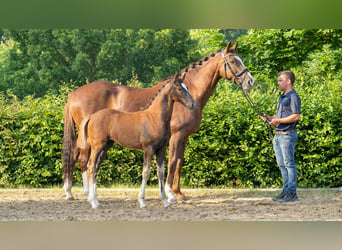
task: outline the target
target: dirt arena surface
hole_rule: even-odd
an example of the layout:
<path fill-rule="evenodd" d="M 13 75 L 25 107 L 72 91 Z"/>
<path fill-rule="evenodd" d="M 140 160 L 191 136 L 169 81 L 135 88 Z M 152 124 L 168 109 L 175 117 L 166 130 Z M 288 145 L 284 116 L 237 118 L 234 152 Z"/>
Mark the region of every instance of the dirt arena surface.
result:
<path fill-rule="evenodd" d="M 271 189 L 182 189 L 187 198 L 181 203 L 174 205 L 170 208 L 164 208 L 159 198 L 158 189 L 146 189 L 146 199 L 147 209 L 140 209 L 137 201 L 138 189 L 98 189 L 98 198 L 100 205 L 98 209 L 92 209 L 80 188 L 72 188 L 75 200 L 69 201 L 64 200 L 64 192 L 60 187 L 50 189 L 0 189 L 0 221 L 122 221 L 342 221 L 342 191 L 338 189 L 298 189 L 299 201 L 290 203 L 275 202 L 270 199 L 280 190 Z"/>

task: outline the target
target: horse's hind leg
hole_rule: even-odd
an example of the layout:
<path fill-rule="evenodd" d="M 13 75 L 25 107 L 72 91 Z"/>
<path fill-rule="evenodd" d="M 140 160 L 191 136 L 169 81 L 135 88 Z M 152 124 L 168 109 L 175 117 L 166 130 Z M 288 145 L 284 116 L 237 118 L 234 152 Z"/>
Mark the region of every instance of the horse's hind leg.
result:
<path fill-rule="evenodd" d="M 73 174 L 75 166 L 76 161 L 78 156 L 78 153 L 77 148 L 73 148 L 75 144 L 73 140 L 72 145 L 66 145 L 68 146 L 63 145 L 63 161 L 64 179 L 64 183 L 63 187 L 66 193 L 66 195 L 65 199 L 68 200 L 74 200 L 71 189 L 72 189 Z M 65 148 L 69 146 L 71 148 Z"/>
<path fill-rule="evenodd" d="M 73 197 L 71 189 L 72 189 L 72 173 L 67 173 L 69 174 L 65 174 L 63 187 L 65 191 L 66 194 L 65 199 L 68 200 L 74 200 L 74 197 Z M 73 172 L 73 171 L 74 170 L 70 171 Z M 74 167 L 69 167 L 72 168 Z"/>
<path fill-rule="evenodd" d="M 144 150 L 144 160 L 142 178 L 142 184 L 139 193 L 138 199 L 140 206 L 140 208 L 147 208 L 145 201 L 145 191 L 147 183 L 148 180 L 150 175 L 150 171 L 152 155 L 152 149 L 150 148 L 148 148 Z"/>
<path fill-rule="evenodd" d="M 158 178 L 159 184 L 159 189 L 160 199 L 163 201 L 164 207 L 171 207 L 168 201 L 165 193 L 164 178 L 164 161 L 166 149 L 166 146 L 164 146 L 156 152 L 157 171 Z"/>

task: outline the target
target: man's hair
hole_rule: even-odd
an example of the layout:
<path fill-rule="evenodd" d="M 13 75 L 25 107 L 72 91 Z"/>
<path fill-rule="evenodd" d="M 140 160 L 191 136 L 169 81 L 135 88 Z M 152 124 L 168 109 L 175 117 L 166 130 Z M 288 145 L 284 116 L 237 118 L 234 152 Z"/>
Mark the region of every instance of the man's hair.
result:
<path fill-rule="evenodd" d="M 295 79 L 295 74 L 290 70 L 286 70 L 284 71 L 280 71 L 278 74 L 278 76 L 283 75 L 285 75 L 287 78 L 288 79 L 290 80 L 292 85 L 294 85 Z"/>

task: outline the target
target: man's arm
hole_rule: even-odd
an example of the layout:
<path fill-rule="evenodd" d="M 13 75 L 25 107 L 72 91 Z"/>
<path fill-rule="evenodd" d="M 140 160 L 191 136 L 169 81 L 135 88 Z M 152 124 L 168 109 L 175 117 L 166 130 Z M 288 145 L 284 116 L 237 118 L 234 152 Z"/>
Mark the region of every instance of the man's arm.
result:
<path fill-rule="evenodd" d="M 300 114 L 296 113 L 294 114 L 293 114 L 287 117 L 283 118 L 273 118 L 269 124 L 275 127 L 276 126 L 279 124 L 283 123 L 285 124 L 292 123 L 296 122 L 300 120 Z"/>

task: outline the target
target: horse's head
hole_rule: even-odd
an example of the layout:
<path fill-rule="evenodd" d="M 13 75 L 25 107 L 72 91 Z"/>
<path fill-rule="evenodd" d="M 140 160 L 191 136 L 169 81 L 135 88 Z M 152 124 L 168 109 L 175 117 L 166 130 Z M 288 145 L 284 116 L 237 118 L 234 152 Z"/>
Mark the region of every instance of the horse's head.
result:
<path fill-rule="evenodd" d="M 181 75 L 178 72 L 178 74 L 174 76 L 171 80 L 171 95 L 173 99 L 175 102 L 179 102 L 181 103 L 190 110 L 192 110 L 195 108 L 196 104 L 196 103 L 193 99 L 187 87 L 183 81 L 183 78 L 179 76 Z"/>
<path fill-rule="evenodd" d="M 230 41 L 226 47 L 226 48 L 221 51 L 222 56 L 223 60 L 223 65 L 222 67 L 223 69 L 221 73 L 222 77 L 223 77 L 229 80 L 233 80 L 236 84 L 240 85 L 243 89 L 248 90 L 252 89 L 254 86 L 254 80 L 252 76 L 244 65 L 243 62 L 239 56 L 238 57 L 237 50 L 238 45 L 236 42 L 236 44 L 232 46 L 231 41 Z"/>

